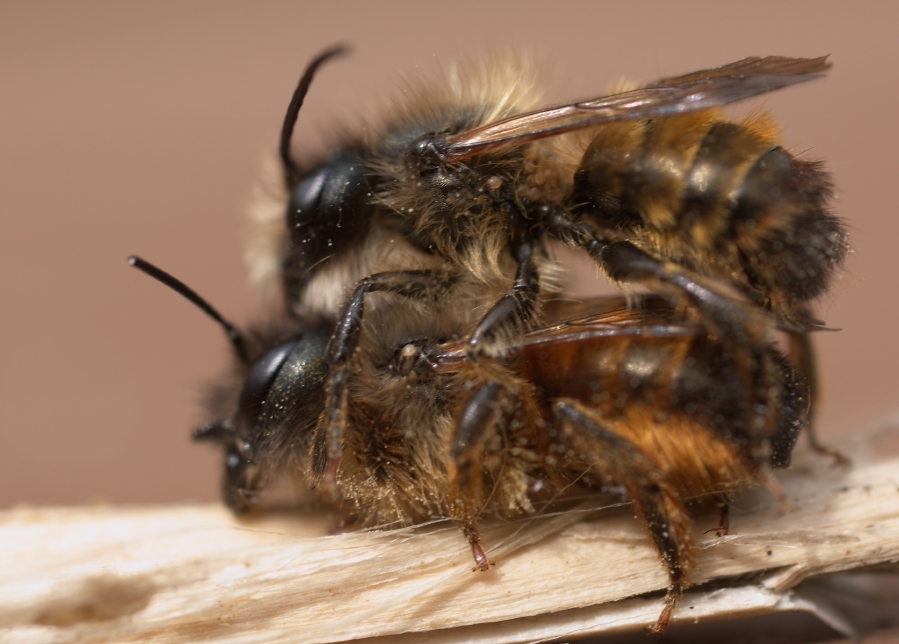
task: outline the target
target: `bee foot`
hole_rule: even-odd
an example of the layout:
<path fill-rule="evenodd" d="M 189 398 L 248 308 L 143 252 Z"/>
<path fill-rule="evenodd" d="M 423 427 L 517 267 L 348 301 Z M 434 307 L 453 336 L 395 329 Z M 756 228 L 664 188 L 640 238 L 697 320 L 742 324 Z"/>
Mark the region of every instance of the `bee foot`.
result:
<path fill-rule="evenodd" d="M 481 572 L 488 571 L 490 567 L 495 565 L 495 563 L 488 559 L 481 546 L 479 541 L 470 541 L 472 552 L 476 565 L 472 570 L 472 572 L 481 571 Z"/>

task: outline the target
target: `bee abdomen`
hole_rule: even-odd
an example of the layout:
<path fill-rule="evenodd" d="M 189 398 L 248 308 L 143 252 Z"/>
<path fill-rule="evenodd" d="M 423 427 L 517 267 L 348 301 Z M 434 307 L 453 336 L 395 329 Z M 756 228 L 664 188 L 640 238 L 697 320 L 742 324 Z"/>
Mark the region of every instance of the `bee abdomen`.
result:
<path fill-rule="evenodd" d="M 731 233 L 739 251 L 744 269 L 752 282 L 770 285 L 788 299 L 804 302 L 823 294 L 828 287 L 833 271 L 842 261 L 848 249 L 847 236 L 839 219 L 829 212 L 827 204 L 832 190 L 828 174 L 822 170 L 819 163 L 799 160 L 777 146 L 759 158 L 745 179 L 731 214 Z"/>
<path fill-rule="evenodd" d="M 576 173 L 572 201 L 576 209 L 625 228 L 658 232 L 677 231 L 687 233 L 706 244 L 718 237 L 732 207 L 732 200 L 742 177 L 759 156 L 775 145 L 773 141 L 746 127 L 718 119 L 712 111 L 640 122 L 620 123 L 600 129 L 586 151 Z"/>
<path fill-rule="evenodd" d="M 805 302 L 825 292 L 832 274 L 848 250 L 845 233 L 838 219 L 826 209 L 832 191 L 829 177 L 817 163 L 798 160 L 779 146 L 769 121 L 760 119 L 742 124 L 719 119 L 712 111 L 635 123 L 619 124 L 600 130 L 588 148 L 577 171 L 571 203 L 576 213 L 600 219 L 623 231 L 635 243 L 707 275 L 732 281 L 771 308 L 789 308 L 787 301 Z"/>

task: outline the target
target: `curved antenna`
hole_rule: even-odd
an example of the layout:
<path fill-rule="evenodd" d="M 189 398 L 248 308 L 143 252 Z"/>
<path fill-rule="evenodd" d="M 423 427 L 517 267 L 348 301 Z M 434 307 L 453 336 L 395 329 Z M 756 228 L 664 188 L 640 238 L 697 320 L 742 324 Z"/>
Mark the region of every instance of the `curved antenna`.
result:
<path fill-rule="evenodd" d="M 279 153 L 284 167 L 285 177 L 288 188 L 292 188 L 298 179 L 299 171 L 297 164 L 290 154 L 290 144 L 298 115 L 309 87 L 319 67 L 329 59 L 345 54 L 349 51 L 349 47 L 345 45 L 336 45 L 319 54 L 306 68 L 293 94 L 286 113 L 281 131 Z"/>
<path fill-rule="evenodd" d="M 242 335 L 238 328 L 229 322 L 212 306 L 192 289 L 170 274 L 137 256 L 132 256 L 127 259 L 129 264 L 177 292 L 197 306 L 222 326 L 238 356 L 245 363 L 249 363 Z"/>

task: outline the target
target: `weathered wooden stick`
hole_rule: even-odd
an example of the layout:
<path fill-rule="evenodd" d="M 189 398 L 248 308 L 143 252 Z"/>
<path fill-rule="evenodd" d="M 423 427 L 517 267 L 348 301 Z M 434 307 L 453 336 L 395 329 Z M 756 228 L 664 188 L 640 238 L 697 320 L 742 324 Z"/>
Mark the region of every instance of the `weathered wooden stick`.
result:
<path fill-rule="evenodd" d="M 192 642 L 202 640 L 230 642 L 332 642 L 368 638 L 397 642 L 521 642 L 641 629 L 656 619 L 668 577 L 626 503 L 597 510 L 595 504 L 547 516 L 497 523 L 483 531 L 495 568 L 474 574 L 468 545 L 447 521 L 424 527 L 326 536 L 328 520 L 319 515 L 269 515 L 239 522 L 219 505 L 136 507 L 20 508 L 0 513 L 0 640 L 20 642 Z M 696 516 L 696 533 L 702 548 L 693 586 L 676 610 L 671 624 L 807 610 L 839 632 L 853 633 L 852 621 L 794 589 L 808 577 L 899 561 L 899 455 L 877 446 L 899 439 L 899 430 L 892 424 L 858 440 L 852 469 L 832 469 L 829 459 L 799 452 L 793 469 L 778 475 L 791 502 L 790 512 L 779 516 L 776 502 L 761 490 L 739 496 L 731 518 L 731 534 L 722 538 L 702 532 L 718 524 L 711 512 Z"/>

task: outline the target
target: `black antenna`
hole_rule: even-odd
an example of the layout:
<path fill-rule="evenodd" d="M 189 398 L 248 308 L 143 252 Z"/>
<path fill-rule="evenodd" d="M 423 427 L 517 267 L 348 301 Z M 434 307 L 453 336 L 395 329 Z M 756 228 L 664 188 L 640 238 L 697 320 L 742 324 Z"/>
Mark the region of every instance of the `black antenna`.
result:
<path fill-rule="evenodd" d="M 349 47 L 345 45 L 337 45 L 326 50 L 317 56 L 307 67 L 299 81 L 298 85 L 293 94 L 286 113 L 281 133 L 279 150 L 281 159 L 284 166 L 285 178 L 288 188 L 292 188 L 298 179 L 299 171 L 297 164 L 290 154 L 290 145 L 296 122 L 306 94 L 315 74 L 320 66 L 329 59 L 349 52 Z"/>
<path fill-rule="evenodd" d="M 201 309 L 222 326 L 239 357 L 243 362 L 248 363 L 248 359 L 242 335 L 239 329 L 222 317 L 220 313 L 193 290 L 175 277 L 152 264 L 136 256 L 131 256 L 128 260 L 129 264 L 177 292 Z"/>

